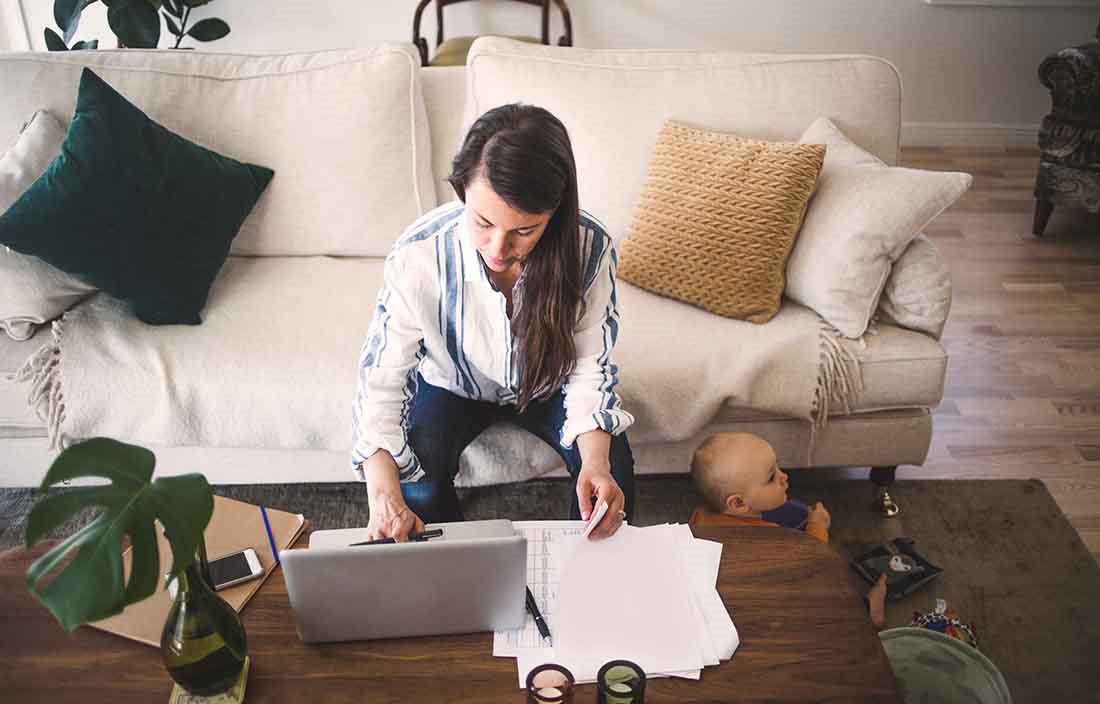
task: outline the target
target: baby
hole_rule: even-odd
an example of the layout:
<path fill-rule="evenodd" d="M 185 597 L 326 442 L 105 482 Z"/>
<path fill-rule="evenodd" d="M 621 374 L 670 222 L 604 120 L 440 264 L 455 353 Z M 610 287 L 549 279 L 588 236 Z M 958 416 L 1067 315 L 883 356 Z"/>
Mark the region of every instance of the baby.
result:
<path fill-rule="evenodd" d="M 762 525 L 801 528 L 823 542 L 828 542 L 831 515 L 819 501 L 807 511 L 799 502 L 787 501 L 788 475 L 778 467 L 774 450 L 766 440 L 753 434 L 728 432 L 715 434 L 707 438 L 694 453 L 691 470 L 696 486 L 705 503 L 696 508 L 689 521 L 690 525 Z M 880 628 L 884 621 L 885 581 L 885 577 L 869 591 L 868 602 L 872 622 Z"/>
<path fill-rule="evenodd" d="M 708 437 L 695 452 L 692 463 L 692 474 L 697 488 L 706 503 L 697 508 L 690 519 L 691 525 L 778 525 L 782 516 L 794 513 L 797 517 L 788 527 L 798 527 L 805 518 L 805 531 L 827 543 L 831 516 L 819 501 L 805 515 L 796 502 L 787 502 L 788 475 L 778 467 L 775 452 L 766 440 L 750 433 L 719 433 Z"/>

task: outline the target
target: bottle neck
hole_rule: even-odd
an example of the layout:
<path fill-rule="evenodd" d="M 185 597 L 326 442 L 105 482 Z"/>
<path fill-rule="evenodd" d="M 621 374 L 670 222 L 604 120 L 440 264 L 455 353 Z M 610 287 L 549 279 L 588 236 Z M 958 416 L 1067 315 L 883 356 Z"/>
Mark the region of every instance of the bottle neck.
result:
<path fill-rule="evenodd" d="M 204 541 L 200 541 L 193 560 L 177 578 L 176 591 L 177 599 L 190 597 L 200 593 L 211 592 L 213 588 L 210 576 Z"/>

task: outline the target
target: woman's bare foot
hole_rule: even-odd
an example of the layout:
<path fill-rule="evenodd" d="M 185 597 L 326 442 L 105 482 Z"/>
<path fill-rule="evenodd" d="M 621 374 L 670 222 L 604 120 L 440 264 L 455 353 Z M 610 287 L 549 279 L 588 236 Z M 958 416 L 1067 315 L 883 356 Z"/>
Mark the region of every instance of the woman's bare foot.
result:
<path fill-rule="evenodd" d="M 870 617 L 872 624 L 877 628 L 881 629 L 885 624 L 885 599 L 887 591 L 887 580 L 886 575 L 880 575 L 878 580 L 868 593 L 867 597 Z"/>

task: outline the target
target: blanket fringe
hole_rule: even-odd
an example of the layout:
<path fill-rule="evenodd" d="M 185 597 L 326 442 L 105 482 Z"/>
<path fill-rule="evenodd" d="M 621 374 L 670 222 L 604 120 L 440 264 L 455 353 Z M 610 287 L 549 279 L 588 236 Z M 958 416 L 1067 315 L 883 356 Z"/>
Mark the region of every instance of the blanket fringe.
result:
<path fill-rule="evenodd" d="M 854 352 L 844 345 L 839 331 L 822 319 L 819 319 L 819 332 L 821 344 L 817 381 L 811 412 L 810 443 L 808 464 L 812 464 L 817 431 L 825 427 L 834 403 L 840 403 L 845 413 L 850 413 L 852 404 L 862 392 L 863 386 L 859 362 Z"/>
<path fill-rule="evenodd" d="M 39 418 L 47 424 L 50 449 L 60 450 L 67 444 L 61 430 L 65 417 L 65 405 L 61 387 L 60 362 L 62 324 L 59 319 L 51 324 L 52 339 L 32 354 L 16 372 L 8 377 L 13 382 L 31 382 L 31 387 L 28 396 L 28 403 L 35 411 Z"/>

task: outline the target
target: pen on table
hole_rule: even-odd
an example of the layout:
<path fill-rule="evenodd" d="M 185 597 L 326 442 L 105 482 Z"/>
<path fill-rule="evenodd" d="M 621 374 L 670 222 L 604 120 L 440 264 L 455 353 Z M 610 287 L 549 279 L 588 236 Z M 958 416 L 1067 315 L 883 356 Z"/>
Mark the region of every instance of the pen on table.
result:
<path fill-rule="evenodd" d="M 409 534 L 408 539 L 411 542 L 416 542 L 425 541 L 431 538 L 437 537 L 441 537 L 444 529 L 438 528 L 418 533 L 414 532 Z M 350 544 L 349 546 L 375 545 L 378 544 L 391 544 L 396 542 L 393 537 L 360 542 Z"/>
<path fill-rule="evenodd" d="M 270 546 L 271 548 L 276 566 L 280 564 L 279 554 L 265 508 L 261 503 L 260 508 Z"/>
<path fill-rule="evenodd" d="M 550 639 L 551 635 L 547 625 L 543 617 L 539 611 L 534 596 L 528 586 L 526 589 L 526 603 L 527 609 L 531 614 L 543 639 Z"/>

